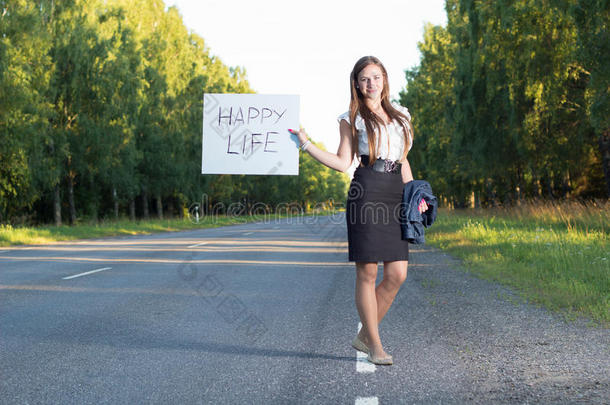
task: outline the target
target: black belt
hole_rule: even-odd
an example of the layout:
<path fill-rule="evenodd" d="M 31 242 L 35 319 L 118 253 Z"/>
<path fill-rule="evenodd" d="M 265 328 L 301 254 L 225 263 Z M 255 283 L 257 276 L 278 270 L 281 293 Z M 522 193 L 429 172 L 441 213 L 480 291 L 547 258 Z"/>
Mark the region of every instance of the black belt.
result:
<path fill-rule="evenodd" d="M 370 167 L 374 170 L 379 172 L 392 173 L 397 173 L 401 171 L 401 164 L 397 161 L 378 159 L 374 162 L 372 166 L 369 166 L 369 162 L 370 160 L 369 155 L 361 155 L 361 164 L 366 167 Z"/>

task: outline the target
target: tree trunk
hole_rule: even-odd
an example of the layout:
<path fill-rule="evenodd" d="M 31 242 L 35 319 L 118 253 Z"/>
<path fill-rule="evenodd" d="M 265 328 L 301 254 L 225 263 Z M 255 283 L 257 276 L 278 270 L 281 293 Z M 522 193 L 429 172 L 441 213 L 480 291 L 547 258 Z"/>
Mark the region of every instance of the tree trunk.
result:
<path fill-rule="evenodd" d="M 62 226 L 61 207 L 60 189 L 60 185 L 59 183 L 55 185 L 53 199 L 53 205 L 54 217 L 55 225 L 58 226 Z"/>
<path fill-rule="evenodd" d="M 566 171 L 563 177 L 561 186 L 561 190 L 562 198 L 566 198 L 569 197 L 571 189 L 571 183 L 569 173 L 569 171 Z"/>
<path fill-rule="evenodd" d="M 524 181 L 523 177 L 523 173 L 521 169 L 521 167 L 517 167 L 517 183 L 515 186 L 514 192 L 516 200 L 516 205 L 520 205 L 521 204 L 523 188 Z"/>
<path fill-rule="evenodd" d="M 62 226 L 61 207 L 61 200 L 60 185 L 61 181 L 58 181 L 54 188 L 53 197 L 53 203 L 54 221 L 56 226 Z M 51 156 L 54 156 L 55 152 L 54 143 L 53 139 L 51 136 L 49 146 L 49 151 Z"/>
<path fill-rule="evenodd" d="M 143 191 L 142 194 L 142 200 L 143 216 L 145 219 L 149 219 L 149 213 L 148 200 L 148 196 L 147 191 Z"/>
<path fill-rule="evenodd" d="M 601 134 L 599 141 L 599 146 L 604 174 L 606 182 L 606 189 L 607 195 L 610 199 L 610 129 L 608 129 Z"/>
<path fill-rule="evenodd" d="M 549 174 L 544 174 L 541 180 L 543 191 L 543 196 L 547 199 L 552 200 L 555 198 L 553 192 L 552 188 L 553 188 L 551 180 L 548 175 Z"/>
<path fill-rule="evenodd" d="M 114 213 L 115 220 L 116 219 L 118 219 L 119 215 L 119 203 L 118 201 L 116 188 L 113 188 L 113 192 L 112 190 L 113 195 Z"/>
<path fill-rule="evenodd" d="M 496 194 L 494 190 L 493 189 L 493 180 L 491 179 L 487 179 L 485 184 L 485 188 L 486 198 L 488 202 L 488 206 L 492 207 L 496 207 L 497 204 L 496 199 Z"/>
<path fill-rule="evenodd" d="M 177 217 L 181 219 L 184 217 L 184 207 L 180 200 L 177 200 L 178 204 L 177 205 Z"/>
<path fill-rule="evenodd" d="M 163 219 L 163 212 L 162 199 L 160 194 L 158 194 L 155 199 L 156 201 L 156 208 L 157 214 L 159 219 Z"/>
<path fill-rule="evenodd" d="M 173 218 L 174 216 L 175 209 L 174 206 L 174 197 L 170 197 L 168 201 L 167 215 L 169 218 Z"/>
<path fill-rule="evenodd" d="M 131 221 L 135 221 L 136 219 L 136 214 L 135 210 L 136 206 L 135 199 L 132 198 L 130 201 L 129 206 L 129 216 Z"/>
<path fill-rule="evenodd" d="M 68 198 L 70 218 L 70 224 L 73 225 L 76 223 L 76 212 L 74 198 L 74 178 L 72 175 L 68 175 Z"/>
<path fill-rule="evenodd" d="M 542 188 L 541 184 L 540 179 L 536 170 L 532 168 L 532 191 L 534 198 L 539 199 L 541 198 Z"/>

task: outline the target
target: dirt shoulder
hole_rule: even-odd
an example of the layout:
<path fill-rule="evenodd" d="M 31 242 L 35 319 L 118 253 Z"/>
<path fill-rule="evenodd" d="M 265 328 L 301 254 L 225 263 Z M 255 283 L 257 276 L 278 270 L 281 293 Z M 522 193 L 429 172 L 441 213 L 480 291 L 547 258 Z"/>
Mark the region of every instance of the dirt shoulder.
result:
<path fill-rule="evenodd" d="M 566 321 L 564 317 L 527 303 L 510 289 L 471 275 L 458 260 L 432 246 L 413 246 L 408 278 L 395 304 L 404 310 L 395 310 L 409 323 L 409 330 L 416 334 L 414 338 L 444 347 L 463 374 L 461 393 L 457 393 L 456 398 L 483 403 L 608 403 L 610 399 L 610 380 L 607 361 L 610 357 L 610 334 L 608 329 L 590 324 L 587 320 Z"/>

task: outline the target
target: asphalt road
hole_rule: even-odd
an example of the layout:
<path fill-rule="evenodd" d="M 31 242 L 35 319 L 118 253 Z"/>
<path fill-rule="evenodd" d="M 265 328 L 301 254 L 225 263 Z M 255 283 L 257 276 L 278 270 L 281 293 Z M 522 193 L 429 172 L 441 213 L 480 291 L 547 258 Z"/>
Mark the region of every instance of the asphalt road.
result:
<path fill-rule="evenodd" d="M 94 240 L 29 247 L 0 248 L 0 404 L 71 403 L 78 404 L 189 403 L 343 403 L 348 404 L 429 403 L 608 403 L 610 398 L 608 330 L 587 326 L 585 322 L 570 322 L 526 303 L 506 288 L 472 277 L 454 259 L 430 247 L 413 247 L 408 278 L 380 329 L 387 351 L 394 356 L 394 367 L 371 366 L 349 346 L 359 326 L 353 299 L 355 275 L 353 264 L 347 263 L 346 233 L 343 218 L 289 219 L 184 232 Z"/>

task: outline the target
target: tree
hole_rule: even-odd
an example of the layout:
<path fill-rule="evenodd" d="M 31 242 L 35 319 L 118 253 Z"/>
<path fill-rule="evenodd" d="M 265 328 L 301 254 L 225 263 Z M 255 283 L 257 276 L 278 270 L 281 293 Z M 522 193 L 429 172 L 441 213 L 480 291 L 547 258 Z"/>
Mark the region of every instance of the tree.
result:
<path fill-rule="evenodd" d="M 438 183 L 440 194 L 455 206 L 508 203 L 527 197 L 562 198 L 572 196 L 595 196 L 599 194 L 592 168 L 596 166 L 592 121 L 587 109 L 587 70 L 578 55 L 583 40 L 578 41 L 576 22 L 569 11 L 574 0 L 523 0 L 511 2 L 485 2 L 473 0 L 448 0 L 446 6 L 448 17 L 448 27 L 427 27 L 420 48 L 422 56 L 420 65 L 407 72 L 407 90 L 401 94 L 401 102 L 413 110 L 417 146 L 412 153 L 415 171 L 421 165 L 421 173 Z M 608 94 L 601 91 L 592 94 Z M 439 169 L 437 162 L 443 162 Z"/>
<path fill-rule="evenodd" d="M 95 220 L 112 215 L 115 219 L 127 204 L 130 218 L 149 217 L 149 203 L 154 200 L 157 215 L 182 213 L 185 206 L 207 194 L 211 203 L 220 202 L 226 205 L 244 201 L 252 208 L 258 204 L 277 204 L 298 199 L 310 202 L 327 198 L 345 185 L 342 175 L 331 174 L 324 168 L 300 177 L 270 176 L 201 176 L 202 93 L 207 92 L 242 93 L 252 92 L 243 67 L 227 67 L 217 56 L 212 56 L 203 39 L 187 30 L 176 8 L 169 8 L 160 0 L 74 0 L 0 1 L 0 139 L 0 221 L 12 221 L 21 216 L 26 220 L 42 222 L 52 220 L 59 226 L 65 213 L 72 224 L 83 218 Z M 136 199 L 142 203 L 138 213 Z"/>
<path fill-rule="evenodd" d="M 48 87 L 50 75 L 50 59 L 47 54 L 50 44 L 48 38 L 44 34 L 47 15 L 48 2 L 42 1 L 36 2 L 21 0 L 0 1 L 0 222 L 14 218 L 19 213 L 30 208 L 40 195 L 36 180 L 36 172 L 32 169 L 30 151 L 37 147 L 41 140 L 39 135 L 50 113 L 49 107 L 44 98 L 44 89 Z"/>
<path fill-rule="evenodd" d="M 578 32 L 579 50 L 580 61 L 590 76 L 587 88 L 587 108 L 591 123 L 598 137 L 600 161 L 605 178 L 607 196 L 610 197 L 610 99 L 608 95 L 610 91 L 610 35 L 608 28 L 610 17 L 610 0 L 579 0 L 570 10 L 575 20 Z"/>

